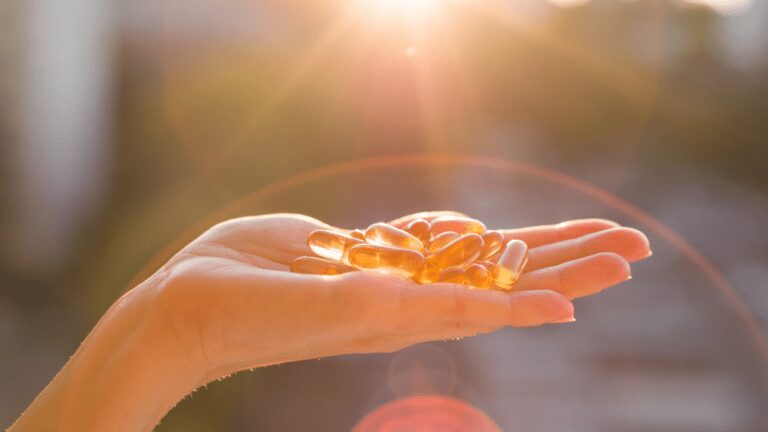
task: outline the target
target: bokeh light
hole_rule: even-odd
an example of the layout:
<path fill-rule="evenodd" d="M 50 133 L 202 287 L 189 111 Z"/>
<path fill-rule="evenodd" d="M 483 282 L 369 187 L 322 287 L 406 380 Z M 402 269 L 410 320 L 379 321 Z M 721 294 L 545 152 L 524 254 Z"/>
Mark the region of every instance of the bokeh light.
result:
<path fill-rule="evenodd" d="M 465 402 L 444 396 L 414 396 L 394 401 L 380 407 L 366 416 L 353 428 L 353 432 L 501 432 L 500 428 L 488 417 L 476 408 Z"/>
<path fill-rule="evenodd" d="M 0 424 L 8 424 L 48 382 L 121 292 L 139 283 L 196 234 L 228 217 L 283 211 L 303 212 L 334 224 L 353 227 L 423 209 L 458 209 L 483 219 L 493 226 L 525 226 L 581 217 L 605 217 L 649 231 L 656 255 L 637 266 L 634 280 L 578 303 L 576 324 L 499 332 L 486 336 L 423 346 L 395 354 L 332 358 L 252 371 L 210 385 L 180 403 L 157 430 L 349 430 L 361 417 L 394 400 L 438 394 L 472 406 L 508 430 L 630 430 L 763 431 L 766 423 L 768 298 L 764 291 L 768 206 L 765 170 L 768 101 L 768 2 L 744 0 L 263 0 L 182 0 L 106 3 L 9 0 L 2 3 L 1 69 L 0 145 L 0 286 L 0 335 L 3 347 Z"/>

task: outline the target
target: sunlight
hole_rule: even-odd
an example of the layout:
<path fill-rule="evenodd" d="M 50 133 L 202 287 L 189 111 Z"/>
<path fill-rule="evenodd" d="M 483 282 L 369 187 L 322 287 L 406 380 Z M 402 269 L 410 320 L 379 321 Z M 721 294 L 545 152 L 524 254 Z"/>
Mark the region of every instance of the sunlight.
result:
<path fill-rule="evenodd" d="M 434 18 L 440 6 L 441 0 L 358 0 L 362 9 L 367 17 L 376 21 L 383 20 L 389 21 L 394 20 L 417 22 L 423 23 Z"/>
<path fill-rule="evenodd" d="M 591 0 L 548 0 L 552 3 L 558 6 L 563 7 L 568 7 L 579 6 L 584 4 L 590 1 Z"/>
<path fill-rule="evenodd" d="M 440 0 L 365 0 L 365 2 L 371 5 L 371 10 L 375 12 L 388 12 L 401 13 L 407 15 L 425 15 L 434 12 Z"/>
<path fill-rule="evenodd" d="M 678 0 L 682 3 L 685 3 L 710 7 L 716 12 L 727 15 L 733 15 L 745 12 L 752 4 L 752 0 Z M 592 0 L 549 0 L 550 3 L 560 7 L 571 7 L 584 5 Z"/>
<path fill-rule="evenodd" d="M 684 0 L 688 3 L 708 6 L 720 13 L 728 15 L 733 15 L 745 12 L 752 4 L 752 0 Z"/>

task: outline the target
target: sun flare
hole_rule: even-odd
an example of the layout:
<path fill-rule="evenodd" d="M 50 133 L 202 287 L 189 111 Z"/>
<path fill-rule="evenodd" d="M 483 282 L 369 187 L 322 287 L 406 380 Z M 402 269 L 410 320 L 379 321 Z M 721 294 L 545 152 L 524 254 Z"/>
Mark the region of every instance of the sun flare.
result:
<path fill-rule="evenodd" d="M 427 19 L 434 15 L 439 7 L 441 0 L 360 0 L 361 4 L 368 15 L 374 19 L 389 18 L 401 18 L 411 20 L 418 20 Z"/>

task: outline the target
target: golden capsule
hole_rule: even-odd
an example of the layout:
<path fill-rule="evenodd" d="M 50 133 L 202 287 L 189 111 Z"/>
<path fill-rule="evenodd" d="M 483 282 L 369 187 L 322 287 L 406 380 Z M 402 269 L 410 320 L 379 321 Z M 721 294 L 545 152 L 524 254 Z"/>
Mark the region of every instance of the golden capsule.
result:
<path fill-rule="evenodd" d="M 504 251 L 501 255 L 497 264 L 491 269 L 491 273 L 494 279 L 494 283 L 499 289 L 506 290 L 510 290 L 520 277 L 528 260 L 528 248 L 525 242 L 518 240 L 513 240 L 508 242 Z"/>
<path fill-rule="evenodd" d="M 365 232 L 359 229 L 354 229 L 356 230 L 351 231 L 349 235 L 354 238 L 361 240 L 365 240 Z"/>
<path fill-rule="evenodd" d="M 465 267 L 477 258 L 483 247 L 483 240 L 478 234 L 466 234 L 452 241 L 436 251 L 432 255 L 428 257 L 428 260 L 435 262 L 440 268 L 445 269 L 451 267 Z"/>
<path fill-rule="evenodd" d="M 352 271 L 357 271 L 357 269 L 328 259 L 316 257 L 300 256 L 290 263 L 290 271 L 296 273 L 324 275 L 335 275 L 345 273 Z"/>
<path fill-rule="evenodd" d="M 484 289 L 488 289 L 493 285 L 494 281 L 493 277 L 484 265 L 474 263 L 467 267 L 464 273 L 470 285 Z"/>
<path fill-rule="evenodd" d="M 480 261 L 479 260 L 474 263 L 477 264 L 481 265 L 484 267 L 489 271 L 496 265 L 494 262 L 488 260 L 484 260 Z"/>
<path fill-rule="evenodd" d="M 453 216 L 440 216 L 432 221 L 430 230 L 432 235 L 435 236 L 444 232 L 451 231 L 455 232 L 461 235 L 470 233 L 479 234 L 483 234 L 486 230 L 485 224 L 477 220 L 469 218 Z"/>
<path fill-rule="evenodd" d="M 449 243 L 454 240 L 460 237 L 458 233 L 451 231 L 446 231 L 432 238 L 433 239 L 429 242 L 429 246 L 428 248 L 430 253 L 434 253 L 436 251 Z"/>
<path fill-rule="evenodd" d="M 504 240 L 504 236 L 500 232 L 496 231 L 488 231 L 482 235 L 484 243 L 483 249 L 479 255 L 478 259 L 483 260 L 489 260 L 499 253 L 505 246 Z"/>
<path fill-rule="evenodd" d="M 437 264 L 429 260 L 425 260 L 424 265 L 417 272 L 413 277 L 414 280 L 418 282 L 423 284 L 428 283 L 432 283 L 438 280 L 441 270 Z"/>
<path fill-rule="evenodd" d="M 406 226 L 405 231 L 406 231 L 421 240 L 422 244 L 426 245 L 429 240 L 431 236 L 430 230 L 431 226 L 427 220 L 423 219 L 415 219 Z"/>
<path fill-rule="evenodd" d="M 359 268 L 368 269 L 378 269 L 385 270 L 405 276 L 412 277 L 424 266 L 425 259 L 423 255 L 416 251 L 388 246 L 371 244 L 359 244 L 352 247 L 349 251 L 348 258 L 351 265 Z"/>
<path fill-rule="evenodd" d="M 501 249 L 494 254 L 486 258 L 485 261 L 488 261 L 494 263 L 498 260 L 500 256 L 504 249 Z"/>
<path fill-rule="evenodd" d="M 454 283 L 468 285 L 471 283 L 466 276 L 464 268 L 458 267 L 451 267 L 441 271 L 438 278 L 438 281 L 443 282 Z"/>
<path fill-rule="evenodd" d="M 321 229 L 311 232 L 308 237 L 307 242 L 310 249 L 319 256 L 325 258 L 338 261 L 342 261 L 346 251 L 352 246 L 363 243 L 363 241 L 344 234 L 333 231 Z"/>
<path fill-rule="evenodd" d="M 385 223 L 375 223 L 368 228 L 365 233 L 365 237 L 368 242 L 399 248 L 408 249 L 416 251 L 423 251 L 423 243 L 415 236 L 405 231 Z"/>

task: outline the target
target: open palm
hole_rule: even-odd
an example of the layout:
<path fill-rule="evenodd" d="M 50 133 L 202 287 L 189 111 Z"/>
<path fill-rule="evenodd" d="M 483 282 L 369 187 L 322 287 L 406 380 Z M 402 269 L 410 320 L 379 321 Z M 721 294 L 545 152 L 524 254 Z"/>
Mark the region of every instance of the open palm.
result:
<path fill-rule="evenodd" d="M 529 245 L 529 263 L 512 292 L 477 289 L 449 283 L 420 284 L 405 278 L 376 272 L 358 271 L 332 276 L 289 273 L 289 262 L 310 252 L 305 240 L 310 232 L 319 228 L 342 230 L 302 215 L 278 214 L 229 220 L 212 228 L 184 248 L 150 278 L 128 292 L 113 304 L 61 371 L 10 430 L 150 430 L 177 401 L 201 385 L 245 368 L 341 354 L 391 351 L 424 341 L 451 339 L 487 332 L 506 326 L 527 326 L 573 321 L 573 298 L 591 294 L 629 278 L 629 263 L 650 255 L 647 239 L 641 232 L 603 220 L 581 220 L 513 230 L 501 230 L 507 239 L 521 239 Z M 429 220 L 445 212 L 412 215 L 390 222 L 399 227 L 420 216 Z"/>
<path fill-rule="evenodd" d="M 245 368 L 276 363 L 348 353 L 393 351 L 418 342 L 462 337 L 491 331 L 504 326 L 528 326 L 573 320 L 573 308 L 570 299 L 594 293 L 630 278 L 629 263 L 650 255 L 647 239 L 639 231 L 602 220 L 580 220 L 553 225 L 501 231 L 508 240 L 518 238 L 529 244 L 529 263 L 512 293 L 469 289 L 464 286 L 446 283 L 420 285 L 408 279 L 374 272 L 354 272 L 336 276 L 305 275 L 288 272 L 288 264 L 298 256 L 311 254 L 306 242 L 308 233 L 320 228 L 344 231 L 303 215 L 276 214 L 236 219 L 217 225 L 184 248 L 161 269 L 165 282 L 157 297 L 166 320 L 181 345 L 205 371 L 205 380 L 213 379 Z M 445 212 L 414 214 L 391 222 L 400 227 L 416 217 L 431 219 Z"/>

